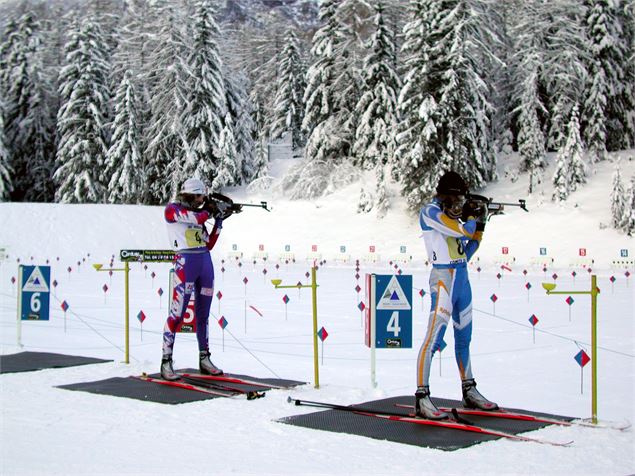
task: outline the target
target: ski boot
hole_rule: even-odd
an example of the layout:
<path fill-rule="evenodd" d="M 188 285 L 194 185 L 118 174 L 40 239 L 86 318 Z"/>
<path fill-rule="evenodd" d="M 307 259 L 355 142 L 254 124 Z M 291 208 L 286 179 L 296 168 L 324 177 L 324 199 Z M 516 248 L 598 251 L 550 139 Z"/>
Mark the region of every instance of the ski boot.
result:
<path fill-rule="evenodd" d="M 448 414 L 438 409 L 432 401 L 430 397 L 430 393 L 429 386 L 425 386 L 421 387 L 418 387 L 415 396 L 415 413 L 417 417 L 433 420 L 440 420 L 448 418 Z"/>
<path fill-rule="evenodd" d="M 172 381 L 179 380 L 180 376 L 175 372 L 173 368 L 173 364 L 171 355 L 164 355 L 161 362 L 160 373 L 162 378 L 167 381 Z"/>
<path fill-rule="evenodd" d="M 462 381 L 462 392 L 463 396 L 462 403 L 465 408 L 471 408 L 489 411 L 494 411 L 499 409 L 497 404 L 488 400 L 482 395 L 479 392 L 476 388 L 476 383 L 474 379 L 468 379 Z"/>
<path fill-rule="evenodd" d="M 223 374 L 223 371 L 215 366 L 210 359 L 210 355 L 209 351 L 201 351 L 199 354 L 199 369 L 201 374 L 217 376 Z"/>

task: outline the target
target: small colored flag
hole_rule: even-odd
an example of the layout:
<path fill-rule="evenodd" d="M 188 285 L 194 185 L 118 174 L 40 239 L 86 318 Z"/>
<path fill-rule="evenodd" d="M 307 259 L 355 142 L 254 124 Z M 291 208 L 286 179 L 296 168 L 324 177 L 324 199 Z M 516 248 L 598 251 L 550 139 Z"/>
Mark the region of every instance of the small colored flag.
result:
<path fill-rule="evenodd" d="M 69 308 L 70 307 L 68 303 L 64 300 L 61 304 L 61 307 L 64 312 L 66 312 Z"/>
<path fill-rule="evenodd" d="M 328 336 L 328 334 L 324 327 L 322 327 L 318 332 L 318 336 L 321 340 L 323 342 Z"/>
<path fill-rule="evenodd" d="M 490 297 L 490 299 L 494 304 L 498 299 L 498 297 L 494 294 L 493 293 Z"/>
<path fill-rule="evenodd" d="M 359 302 L 358 307 L 360 311 L 364 311 L 365 307 L 365 305 L 363 301 L 360 301 L 360 304 Z"/>
<path fill-rule="evenodd" d="M 243 282 L 245 285 L 247 284 L 249 280 L 248 279 L 247 277 L 244 277 Z"/>
<path fill-rule="evenodd" d="M 532 314 L 529 319 L 529 321 L 534 327 L 539 321 L 539 320 L 536 316 Z"/>
<path fill-rule="evenodd" d="M 565 300 L 568 305 L 570 306 L 576 301 L 570 296 L 568 296 L 566 300 Z"/>
<path fill-rule="evenodd" d="M 579 365 L 581 366 L 579 367 L 584 367 L 590 360 L 590 358 L 586 352 L 583 351 L 585 350 L 580 350 L 580 351 L 574 358 Z"/>
<path fill-rule="evenodd" d="M 282 298 L 282 299 L 286 306 L 290 300 L 290 298 L 285 294 Z"/>
<path fill-rule="evenodd" d="M 146 316 L 143 311 L 140 311 L 137 315 L 138 320 L 142 323 L 143 323 L 146 318 Z"/>
<path fill-rule="evenodd" d="M 223 295 L 221 292 L 222 291 L 218 291 L 216 295 L 216 296 L 218 300 L 222 299 Z"/>
<path fill-rule="evenodd" d="M 357 284 L 355 288 L 354 288 L 357 293 L 359 293 L 361 291 L 361 287 L 358 285 Z"/>
<path fill-rule="evenodd" d="M 528 291 L 530 290 L 532 286 L 531 283 L 527 282 L 525 286 Z"/>
<path fill-rule="evenodd" d="M 552 276 L 552 278 L 554 281 L 558 279 L 558 276 L 555 272 Z"/>
<path fill-rule="evenodd" d="M 226 326 L 227 328 L 228 322 L 223 315 L 218 321 L 219 326 L 223 329 L 225 329 Z"/>
<path fill-rule="evenodd" d="M 157 294 L 160 296 L 162 296 L 163 292 L 162 288 L 160 288 L 157 290 Z"/>
<path fill-rule="evenodd" d="M 109 288 L 108 287 L 105 283 L 102 288 L 105 294 L 107 292 Z"/>

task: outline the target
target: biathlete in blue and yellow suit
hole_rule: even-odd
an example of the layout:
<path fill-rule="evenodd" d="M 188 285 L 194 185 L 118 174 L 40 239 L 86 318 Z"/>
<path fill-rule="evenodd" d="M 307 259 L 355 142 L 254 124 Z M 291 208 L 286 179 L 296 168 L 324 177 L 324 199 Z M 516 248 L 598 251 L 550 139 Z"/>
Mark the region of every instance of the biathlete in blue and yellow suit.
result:
<path fill-rule="evenodd" d="M 482 204 L 478 209 L 464 210 L 472 204 L 466 204 L 467 187 L 461 176 L 454 172 L 447 172 L 440 180 L 433 200 L 422 208 L 420 214 L 420 223 L 429 261 L 432 265 L 429 283 L 432 303 L 427 332 L 419 352 L 417 364 L 416 414 L 421 417 L 431 419 L 445 419 L 448 415 L 437 408 L 430 398 L 429 381 L 432 356 L 440 347 L 451 318 L 454 329 L 455 355 L 462 382 L 463 406 L 493 411 L 499 407 L 486 399 L 476 390 L 476 384 L 473 378 L 470 359 L 470 344 L 472 333 L 472 294 L 468 275 L 467 264 L 478 248 L 483 234 L 487 212 Z"/>

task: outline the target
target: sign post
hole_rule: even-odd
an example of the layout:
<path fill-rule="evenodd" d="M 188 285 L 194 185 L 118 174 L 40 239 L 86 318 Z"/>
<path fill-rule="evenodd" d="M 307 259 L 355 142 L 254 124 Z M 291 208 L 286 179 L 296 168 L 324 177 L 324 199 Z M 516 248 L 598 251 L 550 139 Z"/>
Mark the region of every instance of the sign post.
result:
<path fill-rule="evenodd" d="M 365 343 L 371 350 L 371 384 L 376 388 L 376 348 L 412 348 L 412 275 L 386 275 L 366 274 L 366 296 Z"/>
<path fill-rule="evenodd" d="M 22 332 L 21 325 L 21 321 L 26 320 L 49 320 L 50 300 L 50 266 L 34 266 L 20 265 L 18 272 L 18 302 L 17 325 L 17 345 L 22 348 L 21 336 Z"/>
<path fill-rule="evenodd" d="M 543 288 L 546 290 L 547 295 L 556 294 L 587 294 L 591 295 L 591 339 L 592 389 L 592 423 L 598 423 L 597 414 L 597 295 L 601 292 L 597 285 L 597 279 L 596 275 L 591 275 L 591 289 L 588 291 L 555 291 L 556 285 L 553 283 L 542 283 Z"/>

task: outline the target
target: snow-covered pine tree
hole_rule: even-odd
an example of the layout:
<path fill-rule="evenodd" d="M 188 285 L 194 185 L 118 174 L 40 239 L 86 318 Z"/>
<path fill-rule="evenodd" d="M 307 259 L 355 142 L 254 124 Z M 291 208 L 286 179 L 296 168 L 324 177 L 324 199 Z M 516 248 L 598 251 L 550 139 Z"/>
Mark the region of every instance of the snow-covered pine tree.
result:
<path fill-rule="evenodd" d="M 566 141 L 559 151 L 556 164 L 556 170 L 553 179 L 554 189 L 554 194 L 553 199 L 562 201 L 566 200 L 570 193 L 576 190 L 578 185 L 586 182 L 586 166 L 583 160 L 583 150 L 582 141 L 580 137 L 580 129 L 578 117 L 578 108 L 576 104 L 572 109 L 570 119 L 567 126 L 568 131 Z"/>
<path fill-rule="evenodd" d="M 280 55 L 279 71 L 277 81 L 273 108 L 274 114 L 271 126 L 271 137 L 274 141 L 286 132 L 290 133 L 292 148 L 296 149 L 304 145 L 305 139 L 302 129 L 302 122 L 304 114 L 304 105 L 302 100 L 306 85 L 304 77 L 305 73 L 304 63 L 301 56 L 297 37 L 293 28 L 289 28 L 285 34 L 284 47 Z"/>
<path fill-rule="evenodd" d="M 4 103 L 0 94 L 0 201 L 8 201 L 13 188 L 12 181 L 12 170 L 9 161 L 9 154 L 6 145 L 7 144 L 4 132 L 3 107 Z"/>
<path fill-rule="evenodd" d="M 225 124 L 220 134 L 218 148 L 219 146 L 220 162 L 216 170 L 215 177 L 211 185 L 211 191 L 218 192 L 224 187 L 230 186 L 236 184 L 236 179 L 238 172 L 236 165 L 236 158 L 237 154 L 236 147 L 236 143 L 233 131 L 233 124 L 230 113 L 226 113 L 224 120 Z"/>
<path fill-rule="evenodd" d="M 214 17 L 215 11 L 213 2 L 209 0 L 198 0 L 195 5 L 191 28 L 192 46 L 187 62 L 187 68 L 190 74 L 186 84 L 187 98 L 187 107 L 180 119 L 183 123 L 187 148 L 187 155 L 182 170 L 181 182 L 189 177 L 196 176 L 208 183 L 214 182 L 216 171 L 221 159 L 218 146 L 220 133 L 223 127 L 222 119 L 226 113 L 224 80 L 222 73 L 223 69 L 218 47 L 219 29 Z"/>
<path fill-rule="evenodd" d="M 57 153 L 57 168 L 54 174 L 54 180 L 58 186 L 55 196 L 56 201 L 66 203 L 103 202 L 105 189 L 104 162 L 107 151 L 108 123 L 107 119 L 109 95 L 108 80 L 110 65 L 108 55 L 104 49 L 105 43 L 98 23 L 87 17 L 77 31 L 71 31 L 69 39 L 65 46 L 65 63 L 60 71 L 59 82 L 59 91 L 61 103 L 57 118 L 57 127 L 59 138 Z"/>
<path fill-rule="evenodd" d="M 579 6 L 579 0 L 560 0 L 560 1 L 542 5 L 540 17 L 546 17 L 544 21 L 534 22 L 534 28 L 542 28 L 544 24 L 545 61 L 541 68 L 542 82 L 545 86 L 549 100 L 549 119 L 546 145 L 549 150 L 558 150 L 562 148 L 567 136 L 567 120 L 574 105 L 583 103 L 584 86 L 587 74 L 586 69 L 586 57 L 585 34 L 583 23 L 583 15 Z"/>
<path fill-rule="evenodd" d="M 345 47 L 351 34 L 349 28 L 339 20 L 339 15 L 344 15 L 345 2 L 338 3 L 334 0 L 324 0 L 320 6 L 320 19 L 322 26 L 315 34 L 311 51 L 313 60 L 307 74 L 307 87 L 304 94 L 305 108 L 303 127 L 308 137 L 305 150 L 306 166 L 295 182 L 298 190 L 291 195 L 312 198 L 323 193 L 326 189 L 319 184 L 328 182 L 328 178 L 336 169 L 337 165 L 344 163 L 351 155 L 355 118 L 353 111 L 358 95 L 359 86 L 356 80 L 357 73 L 352 66 L 350 56 Z"/>
<path fill-rule="evenodd" d="M 585 133 L 586 141 L 592 163 L 606 159 L 609 142 L 621 145 L 630 141 L 622 139 L 625 132 L 629 135 L 628 122 L 624 125 L 625 115 L 617 113 L 624 110 L 623 97 L 625 75 L 624 66 L 628 56 L 628 45 L 621 45 L 624 41 L 621 32 L 621 27 L 614 2 L 610 0 L 587 0 L 585 4 L 587 8 L 586 22 L 587 42 L 589 50 L 589 78 L 586 90 L 585 115 L 586 121 Z M 609 125 L 616 122 L 614 126 Z"/>
<path fill-rule="evenodd" d="M 360 194 L 357 207 L 357 213 L 367 213 L 371 211 L 373 207 L 373 198 L 370 194 L 366 192 L 363 186 L 360 190 Z"/>
<path fill-rule="evenodd" d="M 395 133 L 398 122 L 397 94 L 400 88 L 400 79 L 394 68 L 396 62 L 394 45 L 392 41 L 393 34 L 384 22 L 384 7 L 382 2 L 378 1 L 375 6 L 376 15 L 375 20 L 376 30 L 368 43 L 369 52 L 364 61 L 363 76 L 364 80 L 360 99 L 357 104 L 355 112 L 358 120 L 353 151 L 356 163 L 369 170 L 374 167 L 394 161 L 396 146 Z"/>
<path fill-rule="evenodd" d="M 514 72 L 513 79 L 516 86 L 512 97 L 514 108 L 518 150 L 521 158 L 520 172 L 529 172 L 529 180 L 528 193 L 533 193 L 536 187 L 542 180 L 543 171 L 546 167 L 545 152 L 545 139 L 543 129 L 543 120 L 548 115 L 540 91 L 545 88 L 542 82 L 541 69 L 544 62 L 544 29 L 543 4 L 541 0 L 532 0 L 527 2 L 519 12 L 517 23 L 513 26 L 514 44 Z M 543 25 L 540 29 L 536 25 Z"/>
<path fill-rule="evenodd" d="M 620 0 L 586 0 L 588 11 L 586 20 L 588 43 L 594 67 L 593 72 L 600 76 L 596 81 L 605 83 L 606 87 L 604 91 L 606 103 L 602 106 L 605 114 L 604 125 L 606 136 L 606 150 L 611 151 L 625 149 L 633 146 L 634 129 L 633 118 L 635 107 L 634 87 L 635 75 L 635 67 L 632 63 L 633 56 L 634 14 L 632 4 L 629 9 L 627 2 Z"/>
<path fill-rule="evenodd" d="M 612 179 L 612 186 L 610 195 L 611 211 L 611 225 L 617 229 L 624 229 L 625 227 L 628 216 L 627 198 L 625 194 L 624 185 L 622 181 L 620 162 L 617 161 Z"/>
<path fill-rule="evenodd" d="M 374 206 L 378 218 L 381 219 L 385 217 L 390 205 L 386 183 L 386 169 L 387 165 L 380 162 L 378 162 L 375 169 L 376 181 L 376 186 Z"/>
<path fill-rule="evenodd" d="M 495 40 L 490 24 L 486 2 L 479 0 L 471 0 L 463 2 L 426 1 L 412 1 L 411 20 L 405 31 L 406 74 L 399 104 L 404 119 L 401 124 L 398 151 L 403 170 L 403 192 L 411 208 L 417 208 L 431 196 L 441 171 L 453 170 L 461 172 L 470 187 L 479 188 L 494 175 L 493 145 L 489 132 L 491 112 L 489 85 L 485 81 L 483 56 L 490 54 L 489 44 Z"/>
<path fill-rule="evenodd" d="M 54 166 L 54 115 L 51 109 L 52 83 L 43 64 L 43 49 L 41 37 L 41 23 L 28 11 L 18 19 L 15 44 L 9 60 L 12 70 L 8 72 L 9 82 L 8 87 L 9 107 L 5 114 L 6 139 L 11 145 L 11 163 L 14 175 L 13 182 L 14 189 L 12 196 L 14 200 L 39 201 L 49 201 L 53 199 L 54 187 L 51 177 Z"/>
<path fill-rule="evenodd" d="M 626 193 L 625 216 L 624 223 L 622 228 L 628 236 L 632 236 L 635 232 L 635 176 L 632 176 Z"/>
<path fill-rule="evenodd" d="M 186 83 L 188 79 L 188 72 L 185 66 L 185 60 L 190 54 L 181 30 L 183 19 L 173 5 L 168 4 L 162 7 L 159 16 L 160 20 L 156 43 L 151 53 L 149 64 L 153 67 L 149 73 L 153 87 L 150 91 L 151 99 L 150 107 L 151 111 L 147 132 L 147 143 L 144 155 L 145 159 L 146 195 L 144 202 L 150 204 L 158 204 L 165 203 L 177 193 L 177 189 L 187 178 L 182 170 L 186 159 L 185 142 L 185 134 L 182 119 L 187 107 L 187 96 Z"/>
<path fill-rule="evenodd" d="M 115 93 L 113 132 L 110 147 L 106 155 L 106 168 L 105 177 L 110 178 L 107 191 L 107 201 L 111 203 L 138 204 L 142 202 L 144 194 L 143 185 L 143 175 L 138 113 L 137 108 L 137 95 L 132 82 L 132 72 L 128 69 L 124 74 L 122 80 Z"/>
<path fill-rule="evenodd" d="M 248 91 L 248 80 L 245 74 L 241 71 L 231 71 L 225 74 L 226 98 L 227 108 L 232 121 L 235 141 L 236 157 L 235 156 L 236 170 L 235 185 L 239 185 L 249 183 L 254 176 L 255 144 L 254 145 L 255 123 L 252 115 L 253 108 Z"/>

